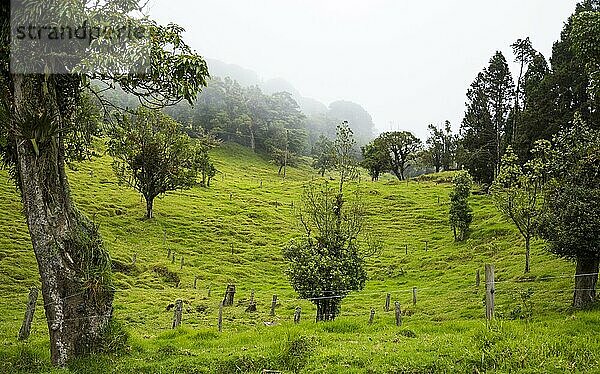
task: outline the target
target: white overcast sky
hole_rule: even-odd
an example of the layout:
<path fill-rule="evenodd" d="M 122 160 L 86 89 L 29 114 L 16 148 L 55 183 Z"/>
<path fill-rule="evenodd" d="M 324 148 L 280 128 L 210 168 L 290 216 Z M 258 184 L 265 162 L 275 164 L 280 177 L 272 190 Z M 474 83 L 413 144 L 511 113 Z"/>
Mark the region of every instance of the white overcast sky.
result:
<path fill-rule="evenodd" d="M 392 124 L 395 129 L 410 130 L 424 139 L 429 123 L 441 123 L 448 118 L 456 129 L 463 117 L 466 91 L 478 72 L 484 68 L 495 51 L 502 50 L 509 61 L 513 60 L 510 44 L 519 38 L 530 37 L 535 47 L 549 59 L 553 42 L 558 40 L 563 24 L 575 8 L 577 0 L 445 0 L 415 1 L 395 0 L 149 0 L 150 16 L 162 23 L 174 22 L 186 28 L 186 41 L 201 55 L 231 63 L 256 71 L 264 79 L 282 77 L 291 83 L 305 96 L 320 100 L 327 105 L 333 101 L 343 99 L 357 102 L 370 112 L 379 131 L 389 130 Z M 513 65 L 513 75 L 519 74 Z"/>

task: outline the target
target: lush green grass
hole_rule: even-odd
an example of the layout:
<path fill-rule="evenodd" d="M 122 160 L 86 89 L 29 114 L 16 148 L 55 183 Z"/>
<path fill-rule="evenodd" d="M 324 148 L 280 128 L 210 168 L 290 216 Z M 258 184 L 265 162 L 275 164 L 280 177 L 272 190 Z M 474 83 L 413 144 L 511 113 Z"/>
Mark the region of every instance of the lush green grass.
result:
<path fill-rule="evenodd" d="M 343 303 L 341 316 L 334 323 L 314 324 L 315 307 L 308 301 L 298 300 L 285 278 L 281 247 L 301 231 L 293 215 L 304 185 L 316 174 L 306 166 L 290 169 L 285 182 L 277 175 L 276 168 L 244 148 L 228 144 L 212 153 L 221 172 L 209 189 L 198 188 L 169 194 L 155 203 L 155 219 L 143 220 L 145 205 L 134 191 L 117 186 L 107 155 L 68 173 L 77 206 L 97 222 L 111 256 L 121 265 L 114 275 L 116 287 L 115 314 L 131 335 L 127 354 L 91 358 L 73 364 L 71 372 L 146 372 L 150 373 L 197 372 L 259 372 L 265 368 L 288 372 L 365 373 L 456 372 L 592 372 L 600 370 L 600 311 L 570 311 L 573 265 L 547 254 L 539 241 L 533 245 L 532 274 L 524 276 L 523 242 L 517 232 L 498 215 L 487 196 L 472 196 L 475 218 L 468 241 L 456 244 L 447 223 L 449 173 L 403 184 L 388 178 L 377 183 L 355 183 L 349 188 L 360 190 L 369 210 L 369 231 L 385 245 L 381 255 L 368 260 L 369 281 L 362 292 L 351 294 Z M 47 331 L 40 301 L 30 341 L 22 344 L 16 341 L 29 287 L 38 283 L 37 269 L 17 193 L 6 173 L 0 172 L 0 372 L 42 372 L 50 370 Z M 496 264 L 498 320 L 487 328 L 484 318 L 483 287 L 475 288 L 475 272 L 486 263 Z M 237 284 L 236 306 L 224 309 L 224 332 L 217 332 L 218 304 L 228 283 Z M 404 306 L 403 327 L 395 327 L 393 313 L 382 310 L 387 292 Z M 166 307 L 180 297 L 184 302 L 184 327 L 174 331 L 170 329 L 172 314 Z M 181 281 L 179 288 L 153 270 L 160 265 L 177 274 Z M 258 313 L 249 314 L 244 312 L 253 289 L 258 303 Z M 292 323 L 295 307 L 303 307 L 303 321 L 298 327 Z M 276 318 L 268 315 L 273 293 L 279 296 Z M 376 308 L 375 324 L 367 325 L 370 308 Z M 412 306 L 412 287 L 418 287 L 418 304 Z M 176 251 L 176 262 L 167 259 L 167 249 Z M 138 255 L 135 267 L 128 266 L 134 254 Z M 531 298 L 522 297 L 529 288 L 533 291 Z M 192 288 L 195 276 L 199 277 L 197 290 Z M 533 317 L 521 320 L 530 309 Z M 180 256 L 184 255 L 184 268 L 180 269 Z"/>

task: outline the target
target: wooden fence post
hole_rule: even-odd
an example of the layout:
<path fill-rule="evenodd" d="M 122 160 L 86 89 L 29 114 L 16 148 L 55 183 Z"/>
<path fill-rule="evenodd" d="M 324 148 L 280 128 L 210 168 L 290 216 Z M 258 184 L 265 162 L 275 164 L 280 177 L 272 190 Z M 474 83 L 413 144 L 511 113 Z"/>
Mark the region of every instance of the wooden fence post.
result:
<path fill-rule="evenodd" d="M 417 287 L 413 287 L 412 291 L 413 295 L 413 305 L 416 305 L 417 303 Z"/>
<path fill-rule="evenodd" d="M 235 296 L 236 289 L 235 285 L 228 285 L 226 289 L 225 295 L 223 301 L 224 306 L 233 306 L 234 304 L 234 294 Z"/>
<path fill-rule="evenodd" d="M 24 318 L 23 323 L 20 329 L 18 339 L 20 340 L 24 340 L 28 339 L 35 311 L 36 303 L 38 295 L 38 291 L 37 287 L 32 287 L 29 294 L 28 299 L 27 307 Z"/>
<path fill-rule="evenodd" d="M 137 253 L 134 253 L 132 259 L 132 266 L 135 266 L 136 264 L 137 257 Z"/>
<path fill-rule="evenodd" d="M 182 255 L 180 263 L 180 270 L 182 270 L 184 266 L 184 256 Z"/>
<path fill-rule="evenodd" d="M 425 241 L 425 251 L 428 252 L 428 241 Z"/>
<path fill-rule="evenodd" d="M 489 321 L 494 319 L 495 290 L 494 270 L 494 265 L 485 264 L 485 269 L 486 293 L 486 319 Z"/>
<path fill-rule="evenodd" d="M 223 309 L 223 303 L 222 301 L 219 305 L 218 322 L 218 331 L 221 332 L 222 332 L 222 327 Z"/>
<path fill-rule="evenodd" d="M 183 302 L 182 300 L 177 300 L 175 305 L 174 312 L 172 327 L 174 329 L 180 326 L 182 318 L 182 314 Z"/>
<path fill-rule="evenodd" d="M 197 281 L 199 277 L 197 276 L 195 276 L 194 279 L 194 283 L 193 288 L 196 289 L 197 287 Z"/>
<path fill-rule="evenodd" d="M 168 253 L 167 258 L 170 259 L 171 257 L 171 248 L 168 248 Z"/>
<path fill-rule="evenodd" d="M 231 255 L 234 255 L 234 244 L 230 244 L 231 250 Z"/>
<path fill-rule="evenodd" d="M 256 312 L 257 310 L 256 304 L 254 301 L 255 291 L 253 290 L 252 289 L 251 294 L 250 302 L 249 304 L 245 311 L 248 312 Z"/>
<path fill-rule="evenodd" d="M 294 322 L 295 324 L 299 324 L 300 323 L 301 315 L 301 308 L 299 307 L 298 306 L 295 310 L 294 318 Z"/>
<path fill-rule="evenodd" d="M 375 309 L 373 308 L 371 308 L 369 320 L 369 325 L 372 325 L 373 323 L 374 318 L 375 314 Z"/>
<path fill-rule="evenodd" d="M 176 253 L 174 250 L 172 253 L 172 261 L 171 261 L 173 265 L 175 262 L 176 257 Z"/>
<path fill-rule="evenodd" d="M 401 312 L 400 302 L 395 302 L 395 310 L 396 324 L 397 326 L 401 326 L 402 325 Z"/>
<path fill-rule="evenodd" d="M 385 311 L 387 312 L 391 311 L 390 310 L 391 295 L 389 292 L 386 297 L 385 306 Z"/>
<path fill-rule="evenodd" d="M 277 294 L 273 295 L 272 303 L 270 313 L 271 316 L 275 316 L 275 310 L 277 302 Z"/>
<path fill-rule="evenodd" d="M 408 244 L 405 244 L 405 254 L 408 255 Z"/>

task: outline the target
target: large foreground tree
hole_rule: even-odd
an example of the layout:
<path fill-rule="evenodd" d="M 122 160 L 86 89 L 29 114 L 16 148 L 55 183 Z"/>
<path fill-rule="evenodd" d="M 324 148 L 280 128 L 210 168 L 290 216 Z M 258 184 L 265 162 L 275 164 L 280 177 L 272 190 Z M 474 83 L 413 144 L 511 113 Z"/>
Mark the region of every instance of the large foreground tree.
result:
<path fill-rule="evenodd" d="M 38 25 L 40 15 L 61 15 L 55 19 L 81 25 L 82 19 L 91 22 L 107 21 L 117 25 L 133 24 L 146 28 L 149 43 L 145 55 L 146 68 L 133 74 L 125 66 L 110 68 L 106 64 L 117 63 L 122 56 L 113 56 L 93 50 L 97 43 L 91 43 L 84 63 L 105 68 L 87 73 L 85 69 L 59 74 L 53 72 L 64 70 L 64 66 L 42 66 L 44 74 L 10 69 L 10 10 L 8 2 L 2 2 L 0 20 L 0 142 L 4 162 L 9 168 L 21 195 L 23 208 L 40 274 L 45 311 L 49 330 L 52 361 L 54 365 L 63 366 L 76 356 L 97 350 L 112 316 L 113 289 L 110 279 L 110 258 L 104 247 L 97 227 L 73 205 L 64 164 L 69 157 L 67 143 L 78 140 L 89 145 L 89 137 L 81 135 L 74 116 L 80 106 L 81 94 L 92 78 L 119 85 L 127 92 L 136 94 L 143 102 L 158 105 L 166 105 L 185 99 L 191 101 L 202 87 L 208 74 L 205 61 L 190 50 L 181 39 L 182 29 L 174 25 L 163 27 L 145 18 L 133 19 L 130 15 L 141 10 L 136 0 L 110 0 L 102 2 L 75 1 L 29 2 L 27 6 L 14 11 L 24 12 L 18 15 Z M 32 63 L 44 63 L 43 56 L 30 57 Z M 135 48 L 124 48 L 121 52 L 137 53 Z"/>
<path fill-rule="evenodd" d="M 575 286 L 573 300 L 573 307 L 578 308 L 586 307 L 595 301 L 600 259 L 600 186 L 600 134 L 583 123 L 581 116 L 577 115 L 572 128 L 561 132 L 557 136 L 549 167 L 551 179 L 548 183 L 543 214 L 539 226 L 540 235 L 548 242 L 550 251 L 561 257 L 576 261 Z"/>

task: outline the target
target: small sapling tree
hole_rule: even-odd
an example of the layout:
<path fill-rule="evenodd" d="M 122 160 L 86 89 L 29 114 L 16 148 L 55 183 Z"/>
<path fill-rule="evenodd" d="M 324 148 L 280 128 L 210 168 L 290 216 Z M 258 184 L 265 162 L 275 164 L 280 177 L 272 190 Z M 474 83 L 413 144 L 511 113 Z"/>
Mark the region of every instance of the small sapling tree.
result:
<path fill-rule="evenodd" d="M 356 157 L 356 153 L 355 149 L 356 145 L 352 130 L 349 126 L 348 122 L 345 121 L 337 127 L 336 136 L 334 143 L 335 167 L 340 174 L 339 191 L 340 197 L 343 193 L 343 187 L 345 182 L 358 178 L 358 163 Z"/>
<path fill-rule="evenodd" d="M 467 202 L 471 192 L 472 178 L 469 173 L 465 171 L 462 171 L 457 173 L 453 181 L 454 186 L 450 196 L 451 203 L 449 215 L 451 228 L 453 229 L 454 237 L 455 241 L 463 241 L 466 237 L 468 230 L 473 219 L 472 210 Z"/>
<path fill-rule="evenodd" d="M 530 272 L 530 243 L 535 233 L 536 220 L 541 210 L 542 191 L 545 180 L 547 161 L 550 149 L 550 142 L 543 140 L 536 142 L 532 154 L 533 158 L 523 167 L 519 164 L 518 158 L 509 145 L 503 158 L 500 172 L 493 184 L 491 190 L 495 205 L 502 214 L 513 222 L 525 240 L 525 273 Z"/>

